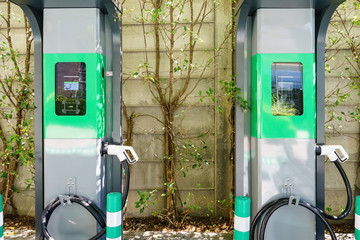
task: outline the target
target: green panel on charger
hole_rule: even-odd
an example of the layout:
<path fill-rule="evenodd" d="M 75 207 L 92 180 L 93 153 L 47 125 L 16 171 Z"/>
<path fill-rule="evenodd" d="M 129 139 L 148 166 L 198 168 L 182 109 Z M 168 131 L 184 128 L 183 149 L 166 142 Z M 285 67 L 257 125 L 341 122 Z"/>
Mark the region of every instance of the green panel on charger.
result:
<path fill-rule="evenodd" d="M 310 53 L 286 54 L 257 54 L 252 57 L 252 88 L 251 92 L 252 96 L 251 109 L 251 135 L 259 139 L 268 138 L 291 138 L 314 139 L 316 134 L 316 89 L 315 66 L 315 55 Z M 297 100 L 290 100 L 286 93 L 292 95 L 300 95 L 300 91 L 302 96 L 298 96 Z M 278 66 L 286 66 L 290 66 L 288 71 L 282 69 Z M 298 72 L 291 70 L 295 65 L 300 69 Z M 282 109 L 279 113 L 279 105 Z M 292 86 L 297 86 L 297 88 L 292 88 Z M 301 97 L 301 103 L 298 102 Z M 281 88 L 281 91 L 276 88 Z M 281 101 L 279 99 L 286 99 Z"/>
<path fill-rule="evenodd" d="M 44 54 L 44 77 L 43 81 L 44 101 L 44 138 L 61 139 L 69 138 L 76 139 L 82 138 L 91 139 L 101 138 L 105 136 L 105 75 L 105 59 L 103 55 L 95 53 L 89 53 L 87 54 Z"/>

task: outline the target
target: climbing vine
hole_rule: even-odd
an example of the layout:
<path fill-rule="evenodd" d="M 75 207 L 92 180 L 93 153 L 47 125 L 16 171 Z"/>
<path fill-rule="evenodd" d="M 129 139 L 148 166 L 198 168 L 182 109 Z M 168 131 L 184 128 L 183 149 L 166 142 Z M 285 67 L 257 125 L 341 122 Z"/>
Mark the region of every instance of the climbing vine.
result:
<path fill-rule="evenodd" d="M 17 209 L 14 203 L 14 193 L 20 191 L 13 186 L 18 175 L 18 170 L 19 166 L 26 165 L 32 174 L 34 171 L 34 138 L 32 129 L 34 96 L 33 87 L 33 76 L 30 71 L 31 53 L 32 43 L 33 39 L 30 25 L 25 15 L 22 16 L 24 20 L 12 13 L 10 1 L 6 1 L 6 12 L 1 12 L 0 19 L 1 30 L 0 55 L 0 134 L 0 147 L 2 150 L 0 153 L 1 166 L 0 191 L 3 197 L 3 202 L 5 213 L 11 211 L 15 214 Z M 15 47 L 15 42 L 12 36 L 12 24 L 17 21 L 23 23 L 24 29 L 25 41 L 21 43 L 26 51 L 21 53 Z M 33 177 L 27 181 L 29 189 L 33 182 Z"/>
<path fill-rule="evenodd" d="M 145 53 L 144 59 L 131 74 L 132 78 L 142 79 L 152 97 L 160 107 L 162 115 L 130 113 L 126 108 L 127 117 L 126 123 L 131 124 L 139 118 L 147 118 L 152 119 L 162 126 L 164 137 L 164 151 L 163 156 L 159 157 L 164 165 L 165 173 L 164 188 L 161 195 L 165 198 L 165 216 L 172 225 L 176 226 L 183 221 L 184 217 L 192 211 L 198 209 L 198 205 L 188 204 L 192 194 L 188 194 L 186 199 L 181 200 L 177 186 L 179 177 L 187 177 L 193 170 L 210 164 L 203 155 L 207 148 L 204 137 L 213 133 L 207 132 L 202 133 L 197 136 L 189 136 L 183 132 L 180 126 L 185 117 L 185 113 L 193 106 L 186 101 L 199 91 L 200 84 L 208 79 L 208 72 L 214 69 L 215 60 L 224 48 L 225 44 L 232 38 L 232 27 L 225 27 L 223 40 L 217 47 L 209 51 L 198 51 L 196 47 L 203 42 L 202 35 L 208 17 L 220 3 L 207 0 L 202 1 L 186 0 L 139 0 L 140 15 L 134 18 L 142 27 L 142 34 Z M 140 198 L 136 205 L 142 213 L 145 207 L 149 206 L 148 201 L 153 198 L 154 192 L 139 192 Z M 205 61 L 199 62 L 196 57 L 200 55 L 205 56 Z M 151 39 L 154 46 L 149 47 Z M 128 134 L 134 130 L 128 128 Z M 214 100 L 212 104 L 217 105 Z M 164 67 L 165 62 L 168 67 Z"/>
<path fill-rule="evenodd" d="M 326 85 L 326 97 L 325 101 L 327 114 L 326 118 L 327 140 L 333 137 L 344 137 L 347 141 L 356 143 L 360 141 L 357 128 L 360 122 L 360 40 L 359 36 L 360 24 L 360 0 L 347 0 L 338 7 L 331 20 L 327 34 L 326 57 L 325 61 L 327 74 Z M 343 208 L 342 206 L 333 207 L 331 203 L 327 208 L 327 211 L 334 211 L 341 212 Z M 343 143 L 346 150 L 353 152 L 359 152 L 360 149 L 351 148 L 352 144 L 347 144 Z M 359 187 L 359 165 L 356 174 L 355 190 L 358 191 Z M 351 158 L 352 161 L 359 160 Z"/>

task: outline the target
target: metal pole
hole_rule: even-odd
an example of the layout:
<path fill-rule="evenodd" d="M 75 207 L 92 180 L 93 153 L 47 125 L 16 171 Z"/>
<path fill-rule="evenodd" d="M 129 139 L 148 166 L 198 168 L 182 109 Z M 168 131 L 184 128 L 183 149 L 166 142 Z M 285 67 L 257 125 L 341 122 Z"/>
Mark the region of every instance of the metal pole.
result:
<path fill-rule="evenodd" d="M 237 196 L 235 200 L 235 210 L 234 231 L 234 240 L 249 240 L 250 222 L 250 210 L 251 202 L 250 198 L 243 196 Z"/>
<path fill-rule="evenodd" d="M 121 193 L 115 192 L 107 194 L 107 206 L 106 225 L 107 223 L 106 232 L 106 239 L 109 240 L 118 240 L 122 239 L 121 231 L 122 227 L 122 210 L 121 212 L 122 204 L 122 197 Z"/>

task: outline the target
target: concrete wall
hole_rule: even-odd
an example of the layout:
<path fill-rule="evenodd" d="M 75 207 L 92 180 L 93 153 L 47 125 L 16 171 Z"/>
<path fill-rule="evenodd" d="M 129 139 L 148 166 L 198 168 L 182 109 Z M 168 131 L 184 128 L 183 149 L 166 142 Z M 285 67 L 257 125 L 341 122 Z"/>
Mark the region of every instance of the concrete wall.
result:
<path fill-rule="evenodd" d="M 207 208 L 214 209 L 218 215 L 226 215 L 228 211 L 220 206 L 216 207 L 217 200 L 228 199 L 232 183 L 229 178 L 230 166 L 229 158 L 230 148 L 230 133 L 231 129 L 228 124 L 229 108 L 221 97 L 222 93 L 219 81 L 223 79 L 230 80 L 231 70 L 231 51 L 225 51 L 205 73 L 205 78 L 187 100 L 179 112 L 179 116 L 176 120 L 176 126 L 183 136 L 179 141 L 185 143 L 190 140 L 199 146 L 203 146 L 195 136 L 206 133 L 202 139 L 207 147 L 203 152 L 203 156 L 210 164 L 202 164 L 202 169 L 191 170 L 185 178 L 179 175 L 178 187 L 181 200 L 201 207 L 199 211 L 194 211 L 194 214 L 211 213 Z M 139 116 L 135 118 L 134 133 L 134 146 L 141 158 L 138 164 L 133 166 L 127 214 L 131 217 L 151 215 L 152 212 L 161 210 L 165 208 L 164 198 L 160 196 L 164 181 L 164 168 L 161 159 L 164 153 L 164 139 L 162 125 L 152 118 Z M 125 11 L 123 21 L 123 43 L 124 79 L 128 79 L 124 84 L 124 101 L 127 107 L 127 111 L 139 115 L 152 114 L 162 119 L 162 113 L 160 108 L 149 91 L 148 85 L 138 78 L 134 78 L 131 73 L 135 71 L 139 65 L 145 61 L 143 33 L 142 26 L 137 20 L 139 16 L 139 1 L 133 0 L 126 0 L 124 7 Z M 350 159 L 344 166 L 352 185 L 359 182 L 358 176 L 359 156 L 359 122 L 353 121 L 335 121 L 327 122 L 326 129 L 328 144 L 343 144 L 350 155 Z M 229 1 L 222 1 L 220 6 L 216 7 L 213 13 L 207 16 L 201 35 L 202 43 L 197 45 L 195 61 L 202 64 L 207 58 L 206 51 L 213 51 L 223 40 L 225 28 L 231 21 L 232 8 Z M 345 206 L 345 191 L 340 177 L 331 163 L 326 163 L 326 206 L 336 210 Z M 345 80 L 340 77 L 341 68 L 337 68 L 343 63 L 341 55 L 349 53 L 349 49 L 343 47 L 336 58 L 327 61 L 332 71 L 326 75 L 326 89 L 328 94 L 339 84 L 343 84 Z M 158 188 L 155 205 L 151 205 L 142 215 L 139 214 L 139 210 L 134 207 L 134 202 L 139 199 L 137 191 L 150 191 Z M 34 214 L 34 189 L 15 195 L 20 214 Z M 13 20 L 12 35 L 17 48 L 23 53 L 24 49 L 23 43 L 24 39 L 22 24 Z M 151 24 L 145 24 L 146 33 L 150 63 L 154 64 L 155 49 L 154 38 Z M 359 96 L 353 91 L 351 100 L 339 104 L 335 109 L 340 112 L 359 106 Z M 216 105 L 208 98 L 201 104 L 198 94 L 199 90 L 204 92 L 210 88 L 215 89 Z M 168 64 L 165 47 L 162 43 L 160 50 L 163 61 L 161 65 L 161 76 L 166 78 L 168 73 Z M 21 168 L 16 188 L 24 188 L 24 179 L 30 178 L 26 170 Z M 22 17 L 22 11 L 13 5 L 15 16 Z M 216 109 L 219 102 L 223 105 L 223 112 L 219 113 Z M 180 41 L 175 48 L 177 52 L 181 49 L 184 42 Z M 200 74 L 194 74 L 191 84 L 195 84 Z M 5 12 L 5 2 L 1 0 L 0 9 Z M 334 46 L 327 51 L 328 56 L 336 50 Z M 198 10 L 203 1 L 197 0 L 195 4 Z M 231 42 L 226 42 L 225 48 L 231 49 Z M 329 107 L 334 98 L 329 98 L 326 103 Z M 124 124 L 125 131 L 127 131 L 126 121 Z M 354 30 L 355 35 L 359 30 Z"/>
<path fill-rule="evenodd" d="M 199 205 L 201 210 L 192 212 L 198 214 L 210 213 L 209 208 L 213 209 L 218 215 L 226 215 L 227 211 L 216 206 L 217 200 L 228 199 L 231 187 L 229 177 L 230 129 L 228 123 L 229 107 L 222 103 L 220 80 L 224 79 L 229 80 L 231 73 L 231 38 L 225 45 L 221 55 L 205 72 L 202 81 L 190 95 L 177 113 L 179 115 L 175 119 L 175 129 L 180 149 L 177 155 L 178 167 L 180 158 L 184 157 L 190 161 L 182 164 L 192 166 L 194 161 L 183 153 L 181 145 L 185 144 L 190 141 L 199 147 L 208 146 L 202 152 L 204 158 L 209 164 L 202 164 L 202 168 L 190 169 L 184 178 L 181 172 L 177 169 L 179 197 L 178 203 L 185 202 L 189 205 Z M 158 197 L 163 193 L 164 185 L 164 165 L 161 159 L 164 155 L 164 143 L 163 126 L 152 117 L 135 117 L 134 134 L 134 146 L 140 154 L 140 161 L 132 167 L 131 189 L 129 195 L 128 216 L 139 216 L 139 209 L 135 209 L 133 203 L 139 199 L 137 190 L 144 191 L 158 190 L 156 197 L 157 203 L 144 211 L 143 216 L 151 215 L 152 211 L 165 209 L 165 197 Z M 151 114 L 163 120 L 162 111 L 149 90 L 149 86 L 143 79 L 135 78 L 131 75 L 145 61 L 143 30 L 141 23 L 137 19 L 140 14 L 139 0 L 127 0 L 124 6 L 125 12 L 123 20 L 123 44 L 124 78 L 126 78 L 123 91 L 127 112 L 139 115 Z M 214 54 L 214 50 L 224 39 L 226 27 L 231 23 L 231 1 L 222 1 L 220 5 L 216 6 L 210 1 L 208 8 L 215 8 L 205 19 L 200 36 L 202 41 L 197 44 L 195 56 L 195 64 L 200 65 L 205 64 L 210 54 Z M 155 59 L 155 38 L 152 25 L 147 23 L 145 27 L 148 53 L 152 69 L 154 69 Z M 166 79 L 169 74 L 169 62 L 165 45 L 161 39 L 160 44 L 161 68 L 160 77 Z M 210 88 L 214 89 L 216 100 L 216 105 L 209 98 L 200 103 L 199 91 L 204 92 Z M 175 44 L 175 55 L 180 56 L 180 52 L 186 43 L 187 37 L 183 41 L 181 37 Z M 201 71 L 196 71 L 192 76 L 189 90 L 195 85 L 201 75 Z M 194 1 L 194 13 L 199 11 L 203 1 Z M 219 113 L 216 109 L 218 104 L 223 104 L 223 112 Z M 188 21 L 184 20 L 180 24 L 189 27 Z M 189 10 L 183 18 L 189 19 Z M 182 80 L 178 80 L 178 89 L 182 84 Z M 196 137 L 205 133 L 204 137 L 198 138 Z M 127 131 L 126 123 L 124 122 L 125 131 Z M 199 27 L 198 23 L 195 28 Z"/>

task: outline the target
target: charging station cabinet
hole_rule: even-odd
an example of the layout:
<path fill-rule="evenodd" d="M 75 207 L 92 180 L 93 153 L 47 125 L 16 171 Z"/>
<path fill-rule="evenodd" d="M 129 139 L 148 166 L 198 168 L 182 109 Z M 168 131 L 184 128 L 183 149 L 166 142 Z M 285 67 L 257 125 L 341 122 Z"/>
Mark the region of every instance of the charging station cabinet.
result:
<path fill-rule="evenodd" d="M 44 199 L 46 204 L 60 194 L 75 194 L 91 199 L 105 212 L 105 200 L 106 188 L 105 173 L 105 157 L 101 157 L 100 148 L 105 138 L 106 128 L 105 115 L 106 111 L 105 94 L 106 83 L 105 74 L 105 40 L 104 17 L 98 8 L 78 8 L 74 9 L 60 8 L 44 8 L 43 42 L 44 50 L 43 56 L 44 128 Z M 48 227 L 54 239 L 88 239 L 97 233 L 97 222 L 81 207 L 73 204 L 73 206 L 63 207 L 54 212 Z"/>
<path fill-rule="evenodd" d="M 324 54 L 326 30 L 333 13 L 342 0 L 319 0 L 315 1 L 305 0 L 262 0 L 258 1 L 244 0 L 239 2 L 236 9 L 237 23 L 236 50 L 236 78 L 237 87 L 241 88 L 245 99 L 250 102 L 251 110 L 244 111 L 237 107 L 235 115 L 236 144 L 235 149 L 235 196 L 248 196 L 251 200 L 251 213 L 252 219 L 267 204 L 278 199 L 297 197 L 320 209 L 324 209 L 324 158 L 316 155 L 315 146 L 325 144 L 324 132 L 325 98 L 324 94 L 325 82 Z M 270 218 L 265 231 L 265 240 L 299 240 L 324 239 L 324 225 L 310 212 L 299 206 L 290 205 L 279 208 Z"/>
<path fill-rule="evenodd" d="M 79 196 L 90 201 L 105 214 L 106 210 L 106 194 L 112 192 L 122 192 L 122 168 L 118 159 L 104 153 L 104 143 L 116 144 L 112 149 L 118 150 L 122 143 L 122 135 L 121 64 L 121 5 L 115 0 L 34 0 L 30 1 L 12 0 L 10 1 L 21 7 L 29 19 L 34 36 L 35 90 L 35 132 L 36 230 L 36 239 L 43 239 L 43 221 L 47 222 L 47 229 L 53 239 L 62 240 L 81 240 L 90 238 L 99 232 L 100 227 L 90 213 L 76 204 L 69 204 L 69 196 Z M 43 209 L 57 197 L 62 205 L 51 212 L 51 219 L 43 219 Z M 121 152 L 115 150 L 115 155 Z"/>
<path fill-rule="evenodd" d="M 251 146 L 252 150 L 251 163 L 251 188 L 258 190 L 253 192 L 255 199 L 253 203 L 253 215 L 267 202 L 275 197 L 282 197 L 287 194 L 294 194 L 303 197 L 312 204 L 316 203 L 315 194 L 315 134 L 316 128 L 315 65 L 314 46 L 315 24 L 314 9 L 258 9 L 254 18 L 253 49 L 251 63 Z M 315 218 L 311 213 L 292 207 L 284 207 L 275 213 L 269 223 L 266 239 L 312 239 L 315 231 Z M 276 226 L 287 225 L 286 230 L 278 231 Z M 297 235 L 293 236 L 296 230 Z"/>

